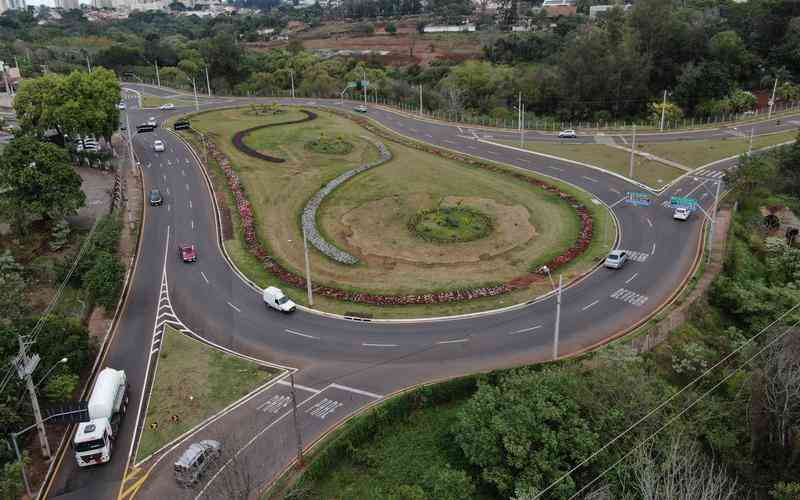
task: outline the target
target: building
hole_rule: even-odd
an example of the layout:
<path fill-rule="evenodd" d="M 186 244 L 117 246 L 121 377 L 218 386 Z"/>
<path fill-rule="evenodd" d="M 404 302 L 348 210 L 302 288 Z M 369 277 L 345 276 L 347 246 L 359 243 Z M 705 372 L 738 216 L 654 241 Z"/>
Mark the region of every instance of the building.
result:
<path fill-rule="evenodd" d="M 577 0 L 544 0 L 542 7 L 549 17 L 568 16 L 573 16 L 577 14 Z"/>
<path fill-rule="evenodd" d="M 422 29 L 424 33 L 432 33 L 455 32 L 472 32 L 476 31 L 476 26 L 473 24 L 464 24 L 462 25 L 436 25 L 426 26 Z"/>
<path fill-rule="evenodd" d="M 8 10 L 22 10 L 26 9 L 26 0 L 0 0 L 0 13 L 4 12 Z"/>
<path fill-rule="evenodd" d="M 631 4 L 627 4 L 623 5 L 616 4 L 614 5 L 596 5 L 590 6 L 589 11 L 589 17 L 593 19 L 597 19 L 598 15 L 602 17 L 602 15 L 612 9 L 613 7 L 618 6 L 622 7 L 624 11 L 628 11 L 632 6 Z"/>

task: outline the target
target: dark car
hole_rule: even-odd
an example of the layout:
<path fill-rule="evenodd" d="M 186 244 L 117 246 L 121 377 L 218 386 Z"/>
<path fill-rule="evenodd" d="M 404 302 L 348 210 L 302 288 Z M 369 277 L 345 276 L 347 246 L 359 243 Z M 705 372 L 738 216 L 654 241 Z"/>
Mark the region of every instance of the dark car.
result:
<path fill-rule="evenodd" d="M 137 133 L 150 132 L 154 131 L 156 127 L 152 125 L 148 124 L 141 124 L 136 127 Z"/>
<path fill-rule="evenodd" d="M 196 262 L 197 258 L 197 254 L 194 245 L 184 244 L 178 244 L 178 253 L 181 258 L 185 262 Z"/>
<path fill-rule="evenodd" d="M 155 206 L 162 205 L 163 199 L 161 193 L 159 189 L 151 189 L 149 193 L 149 202 L 151 206 Z"/>
<path fill-rule="evenodd" d="M 187 120 L 179 120 L 177 121 L 176 121 L 173 127 L 175 131 L 176 130 L 189 129 L 191 126 L 189 121 Z"/>

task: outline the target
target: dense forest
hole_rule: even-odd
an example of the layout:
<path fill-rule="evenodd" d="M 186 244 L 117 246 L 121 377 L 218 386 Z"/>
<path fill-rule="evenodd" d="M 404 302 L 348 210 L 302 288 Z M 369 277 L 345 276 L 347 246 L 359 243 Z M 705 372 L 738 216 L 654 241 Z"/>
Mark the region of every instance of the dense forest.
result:
<path fill-rule="evenodd" d="M 614 9 L 596 20 L 583 15 L 550 19 L 536 13 L 532 18 L 537 31 L 526 33 L 505 33 L 496 22 L 482 26 L 484 58 L 466 61 L 444 57 L 424 66 L 417 64 L 396 67 L 376 58 L 331 57 L 303 49 L 301 40 L 295 39 L 286 47 L 267 51 L 249 50 L 246 41 L 258 39 L 257 29 L 268 27 L 282 28 L 291 20 L 302 20 L 314 26 L 335 13 L 318 4 L 305 9 L 282 6 L 254 15 L 230 15 L 210 19 L 153 12 L 132 14 L 128 19 L 105 23 L 89 23 L 80 11 L 66 12 L 62 21 L 42 25 L 29 13 L 7 12 L 0 19 L 0 59 L 18 61 L 24 74 L 35 75 L 43 71 L 67 72 L 90 63 L 115 70 L 123 79 L 155 81 L 155 63 L 161 67 L 161 83 L 191 89 L 191 79 L 202 80 L 208 67 L 212 89 L 219 94 L 275 95 L 288 93 L 293 73 L 298 95 L 337 97 L 347 83 L 368 76 L 370 91 L 381 99 L 416 105 L 421 84 L 425 109 L 505 119 L 513 116 L 518 94 L 522 92 L 527 110 L 536 117 L 571 120 L 647 119 L 660 105 L 666 90 L 670 119 L 729 115 L 754 109 L 756 99 L 752 91 L 770 93 L 777 78 L 777 100 L 787 102 L 800 100 L 800 42 L 800 3 L 786 0 L 755 0 L 750 2 L 638 0 L 630 10 Z M 421 36 L 419 43 L 436 43 Z"/>

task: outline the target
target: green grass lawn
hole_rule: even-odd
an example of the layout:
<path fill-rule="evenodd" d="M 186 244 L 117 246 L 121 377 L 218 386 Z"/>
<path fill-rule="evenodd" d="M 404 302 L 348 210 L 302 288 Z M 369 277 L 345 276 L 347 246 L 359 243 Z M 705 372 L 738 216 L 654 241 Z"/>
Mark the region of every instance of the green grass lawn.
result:
<path fill-rule="evenodd" d="M 623 150 L 600 144 L 562 144 L 533 142 L 525 144 L 525 149 L 593 165 L 628 177 L 630 169 L 629 165 L 630 153 Z M 684 173 L 683 171 L 677 168 L 637 156 L 635 160 L 633 179 L 655 189 L 659 189 Z M 497 141 L 514 146 L 519 147 L 519 142 L 509 141 Z"/>
<path fill-rule="evenodd" d="M 399 495 L 400 487 L 419 489 L 425 494 L 421 498 L 436 498 L 432 494 L 435 472 L 447 467 L 455 469 L 467 470 L 467 465 L 463 460 L 461 452 L 454 440 L 450 430 L 455 421 L 462 402 L 458 402 L 417 410 L 407 420 L 382 430 L 368 443 L 354 453 L 359 459 L 346 459 L 337 463 L 318 481 L 309 485 L 306 498 L 325 500 L 363 500 L 401 498 L 413 498 Z M 490 499 L 495 497 L 480 492 L 475 495 L 474 499 Z"/>
<path fill-rule="evenodd" d="M 284 164 L 268 164 L 243 157 L 237 152 L 226 149 L 247 186 L 253 177 L 273 180 L 276 185 L 261 184 L 267 191 L 254 190 L 258 196 L 251 195 L 251 201 L 267 213 L 264 218 L 257 207 L 257 219 L 261 224 L 260 235 L 273 251 L 277 245 L 295 249 L 292 245 L 300 244 L 299 223 L 286 224 L 286 220 L 296 220 L 307 198 L 326 180 L 317 176 L 306 179 L 309 174 L 300 167 Z M 417 317 L 459 314 L 508 306 L 522 302 L 548 291 L 549 286 L 541 285 L 502 296 L 473 301 L 435 306 L 411 306 L 385 308 L 342 302 L 315 296 L 314 307 L 334 313 L 372 317 Z M 562 269 L 566 279 L 582 273 L 604 255 L 615 238 L 615 230 L 609 222 L 610 216 L 606 210 L 592 204 L 588 195 L 573 188 L 550 181 L 576 196 L 594 213 L 596 237 L 589 249 L 571 264 Z M 301 304 L 308 304 L 305 290 L 291 288 L 280 282 L 263 268 L 245 247 L 240 221 L 234 208 L 231 212 L 235 237 L 225 241 L 225 248 L 238 267 L 251 279 L 262 287 L 273 285 L 282 287 L 291 298 Z M 234 131 L 271 121 L 286 121 L 303 116 L 295 110 L 270 118 L 245 116 L 240 111 L 228 110 L 223 112 L 203 113 L 190 117 L 194 126 L 211 132 L 218 144 L 227 144 Z M 301 154 L 309 154 L 301 140 L 292 145 L 282 135 L 291 134 L 292 125 L 254 132 L 247 140 L 248 144 L 270 154 L 291 160 L 301 158 Z M 336 130 L 346 135 L 363 150 L 363 141 L 358 137 L 368 133 L 351 122 L 337 122 L 340 126 Z M 215 187 L 225 193 L 230 208 L 234 206 L 221 169 L 212 160 L 210 171 Z M 392 176 L 401 175 L 405 165 L 417 165 L 417 159 L 434 156 L 412 149 L 415 154 L 408 162 L 398 163 Z M 298 251 L 281 262 L 296 271 L 302 271 L 302 252 Z M 325 177 L 332 177 L 347 167 L 341 159 L 324 156 L 332 173 Z M 312 249 L 312 277 L 316 283 L 325 283 L 319 279 L 318 268 L 313 259 L 325 258 Z M 199 142 L 191 134 L 183 132 L 183 136 L 189 140 L 198 151 L 202 151 Z M 312 138 L 319 138 L 319 129 L 305 134 Z M 276 246 L 275 230 L 284 235 Z M 378 172 L 392 163 L 373 170 Z M 390 147 L 395 151 L 395 143 L 389 142 Z M 287 205 L 295 206 L 294 210 L 287 210 Z M 297 195 L 299 190 L 306 190 L 305 194 Z M 501 174 L 493 174 L 499 177 L 507 177 Z M 431 166 L 424 162 L 421 166 Z M 427 172 L 435 178 L 435 173 Z"/>
<path fill-rule="evenodd" d="M 193 98 L 187 98 L 183 97 L 179 98 L 166 98 L 149 95 L 142 95 L 142 107 L 147 108 L 156 108 L 164 104 L 171 103 L 177 106 L 185 106 L 194 105 L 195 103 Z"/>
<path fill-rule="evenodd" d="M 663 143 L 645 143 L 638 145 L 639 149 L 670 160 L 675 161 L 689 167 L 697 168 L 717 160 L 746 153 L 749 146 L 749 138 L 743 138 L 731 136 L 731 138 L 707 140 L 692 140 Z M 799 134 L 795 131 L 784 132 L 757 136 L 753 137 L 753 149 L 755 150 L 796 139 Z"/>
<path fill-rule="evenodd" d="M 277 375 L 279 371 L 264 367 L 238 357 L 226 354 L 167 327 L 164 334 L 143 429 L 136 455 L 137 461 L 145 458 L 213 414 L 241 398 Z M 171 422 L 172 415 L 179 415 L 179 423 Z M 157 423 L 157 430 L 151 428 L 152 423 Z"/>

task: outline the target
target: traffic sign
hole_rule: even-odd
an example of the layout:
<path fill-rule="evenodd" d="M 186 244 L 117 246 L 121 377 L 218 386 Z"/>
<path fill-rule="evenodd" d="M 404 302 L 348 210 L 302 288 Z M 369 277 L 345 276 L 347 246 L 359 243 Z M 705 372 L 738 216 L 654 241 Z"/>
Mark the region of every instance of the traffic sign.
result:
<path fill-rule="evenodd" d="M 626 196 L 625 203 L 629 205 L 640 206 L 650 206 L 653 202 L 652 195 L 648 193 L 638 192 L 626 192 Z"/>
<path fill-rule="evenodd" d="M 670 200 L 670 204 L 673 208 L 682 207 L 687 208 L 691 210 L 695 210 L 698 206 L 698 202 L 692 198 L 672 196 Z"/>

